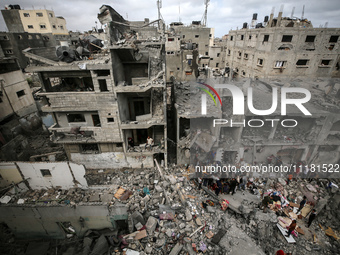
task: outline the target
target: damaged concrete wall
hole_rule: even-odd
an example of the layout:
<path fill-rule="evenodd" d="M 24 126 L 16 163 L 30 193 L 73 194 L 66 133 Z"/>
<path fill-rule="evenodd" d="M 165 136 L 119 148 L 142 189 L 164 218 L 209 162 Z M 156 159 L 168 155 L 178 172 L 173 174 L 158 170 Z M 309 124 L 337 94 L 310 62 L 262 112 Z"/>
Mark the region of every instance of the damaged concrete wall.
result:
<path fill-rule="evenodd" d="M 6 187 L 12 184 L 12 183 L 16 183 L 15 184 L 20 182 L 24 180 L 23 179 L 17 167 L 14 163 L 6 163 L 4 162 L 0 164 L 0 177 L 1 175 L 0 182 L 0 187 Z"/>
<path fill-rule="evenodd" d="M 0 213 L 2 221 L 7 224 L 9 228 L 13 231 L 14 235 L 19 238 L 51 238 L 62 239 L 66 236 L 65 232 L 57 223 L 70 222 L 74 228 L 77 236 L 81 237 L 89 229 L 93 229 L 114 228 L 113 224 L 114 220 L 110 218 L 110 213 L 107 205 L 93 205 L 89 206 L 83 205 L 78 205 L 74 207 L 68 206 L 31 206 L 0 206 Z M 80 222 L 80 218 L 84 219 L 83 223 Z"/>
<path fill-rule="evenodd" d="M 4 90 L 3 95 L 7 97 L 9 101 L 14 112 L 18 114 L 19 116 L 23 116 L 38 111 L 36 106 L 28 84 L 23 75 L 21 71 L 15 71 L 13 72 L 5 73 L 0 75 L 1 86 L 1 90 Z M 0 108 L 0 120 L 7 116 L 9 112 L 8 112 L 1 103 Z"/>
<path fill-rule="evenodd" d="M 84 177 L 85 173 L 85 169 L 84 166 L 71 163 L 70 165 L 66 162 L 24 162 L 18 162 L 16 163 L 0 163 L 0 169 L 4 169 L 4 171 L 9 168 L 12 169 L 16 169 L 16 165 L 24 178 L 27 179 L 29 184 L 32 189 L 38 189 L 54 187 L 59 186 L 64 189 L 67 189 L 75 187 L 87 188 L 87 183 Z M 15 182 L 18 180 L 18 176 L 15 174 L 7 176 L 12 179 L 7 179 L 7 182 Z"/>
<path fill-rule="evenodd" d="M 120 168 L 127 167 L 140 168 L 142 163 L 144 168 L 153 167 L 153 157 L 151 156 L 140 155 L 136 156 L 128 156 L 125 158 L 124 152 L 104 152 L 106 153 L 92 154 L 71 153 L 70 156 L 71 156 L 70 160 L 84 164 L 86 168 L 91 169 L 98 169 L 102 168 L 105 169 Z"/>

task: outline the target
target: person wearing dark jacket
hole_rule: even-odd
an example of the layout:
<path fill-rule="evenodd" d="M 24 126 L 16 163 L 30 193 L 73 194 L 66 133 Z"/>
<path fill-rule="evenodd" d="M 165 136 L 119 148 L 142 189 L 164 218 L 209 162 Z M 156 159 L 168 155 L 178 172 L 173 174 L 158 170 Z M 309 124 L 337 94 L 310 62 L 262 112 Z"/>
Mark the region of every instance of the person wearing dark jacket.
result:
<path fill-rule="evenodd" d="M 308 222 L 308 229 L 315 218 L 316 216 L 316 211 L 317 210 L 313 209 L 309 217 Z"/>
<path fill-rule="evenodd" d="M 289 237 L 291 233 L 295 230 L 296 226 L 296 220 L 293 220 L 289 227 L 288 228 L 288 235 L 287 233 L 286 237 Z"/>
<path fill-rule="evenodd" d="M 304 196 L 302 201 L 300 202 L 300 206 L 297 212 L 298 213 L 302 210 L 305 205 L 307 201 L 307 197 L 305 196 Z"/>

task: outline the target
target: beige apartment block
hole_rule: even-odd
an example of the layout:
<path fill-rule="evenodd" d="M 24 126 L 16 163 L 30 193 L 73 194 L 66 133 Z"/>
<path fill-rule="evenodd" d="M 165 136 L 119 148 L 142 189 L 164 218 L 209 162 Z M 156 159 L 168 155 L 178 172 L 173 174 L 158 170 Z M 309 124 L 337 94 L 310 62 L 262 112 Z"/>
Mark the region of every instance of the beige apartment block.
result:
<path fill-rule="evenodd" d="M 20 10 L 20 16 L 25 32 L 34 33 L 41 33 L 64 34 L 68 34 L 68 31 L 66 27 L 66 20 L 62 17 L 56 17 L 53 11 L 49 10 Z"/>

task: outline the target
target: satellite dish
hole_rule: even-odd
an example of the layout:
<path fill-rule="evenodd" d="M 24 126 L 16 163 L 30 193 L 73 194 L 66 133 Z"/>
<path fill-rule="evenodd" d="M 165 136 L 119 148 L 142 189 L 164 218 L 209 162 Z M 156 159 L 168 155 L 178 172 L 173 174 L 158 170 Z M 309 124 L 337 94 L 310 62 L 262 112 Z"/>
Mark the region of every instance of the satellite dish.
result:
<path fill-rule="evenodd" d="M 58 46 L 56 50 L 56 55 L 58 58 L 60 60 L 64 62 L 70 63 L 76 60 L 76 56 L 73 50 L 72 50 L 67 46 Z"/>

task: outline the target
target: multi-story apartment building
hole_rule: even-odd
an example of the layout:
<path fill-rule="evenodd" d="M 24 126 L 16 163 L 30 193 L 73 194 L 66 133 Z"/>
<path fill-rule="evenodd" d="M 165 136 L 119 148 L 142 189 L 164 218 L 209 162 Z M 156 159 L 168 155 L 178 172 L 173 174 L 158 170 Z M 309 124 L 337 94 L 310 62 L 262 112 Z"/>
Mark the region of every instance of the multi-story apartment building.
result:
<path fill-rule="evenodd" d="M 18 32 L 39 33 L 46 34 L 50 33 L 54 35 L 68 35 L 68 31 L 66 27 L 66 21 L 62 16 L 56 17 L 53 10 L 48 10 L 44 9 L 38 10 L 21 10 L 19 6 L 17 9 L 7 7 L 7 8 L 1 11 L 3 16 L 9 32 Z"/>
<path fill-rule="evenodd" d="M 187 81 L 195 79 L 199 73 L 199 67 L 209 64 L 209 55 L 210 47 L 213 46 L 214 34 L 214 29 L 205 27 L 198 22 L 193 21 L 191 26 L 184 26 L 182 23 L 176 22 L 170 24 L 169 32 L 167 36 L 165 45 L 166 51 L 167 75 L 167 82 L 172 77 L 179 81 Z M 205 58 L 207 61 L 203 62 Z"/>
<path fill-rule="evenodd" d="M 264 26 L 260 23 L 254 28 L 249 28 L 245 22 L 242 29 L 229 31 L 226 53 L 226 66 L 232 70 L 234 76 L 255 78 L 258 77 L 297 77 L 301 76 L 310 77 L 331 77 L 339 76 L 339 57 L 340 49 L 339 44 L 340 28 L 314 28 L 309 20 L 282 18 L 282 12 L 280 12 L 277 19 L 272 16 L 268 22 L 268 17 L 265 19 Z"/>
<path fill-rule="evenodd" d="M 45 66 L 31 66 L 26 70 L 39 74 L 43 88 L 40 96 L 46 98 L 46 106 L 42 107 L 43 112 L 52 113 L 55 124 L 50 128 L 52 141 L 63 145 L 69 160 L 84 164 L 88 169 L 134 167 L 150 167 L 154 165 L 154 159 L 167 163 L 166 100 L 165 79 L 165 64 L 161 56 L 164 49 L 164 42 L 142 42 L 138 44 L 133 44 L 133 38 L 128 39 L 124 45 L 117 44 L 112 36 L 112 43 L 107 54 L 97 56 L 93 55 L 94 60 L 89 60 L 62 64 L 49 60 Z M 154 140 L 150 147 L 145 144 L 150 138 Z M 36 61 L 40 56 L 35 56 Z"/>

